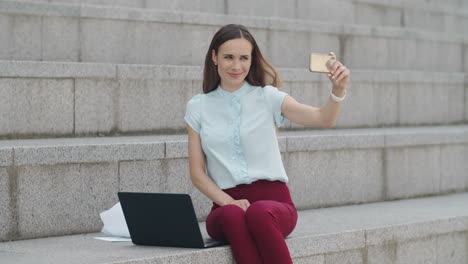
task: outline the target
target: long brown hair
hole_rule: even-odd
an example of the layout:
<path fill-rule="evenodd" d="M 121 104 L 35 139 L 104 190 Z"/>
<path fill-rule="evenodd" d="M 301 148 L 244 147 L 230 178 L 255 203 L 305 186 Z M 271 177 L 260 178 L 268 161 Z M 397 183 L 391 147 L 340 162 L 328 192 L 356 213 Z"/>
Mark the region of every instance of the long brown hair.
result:
<path fill-rule="evenodd" d="M 239 38 L 243 38 L 249 41 L 252 45 L 251 64 L 249 72 L 246 79 L 251 85 L 263 87 L 267 85 L 278 87 L 282 84 L 277 71 L 270 63 L 269 64 L 263 56 L 254 38 L 245 26 L 234 24 L 229 24 L 219 29 L 214 35 L 205 58 L 203 85 L 203 92 L 206 94 L 216 89 L 221 81 L 217 69 L 212 60 L 212 49 L 217 54 L 220 46 L 226 41 Z"/>

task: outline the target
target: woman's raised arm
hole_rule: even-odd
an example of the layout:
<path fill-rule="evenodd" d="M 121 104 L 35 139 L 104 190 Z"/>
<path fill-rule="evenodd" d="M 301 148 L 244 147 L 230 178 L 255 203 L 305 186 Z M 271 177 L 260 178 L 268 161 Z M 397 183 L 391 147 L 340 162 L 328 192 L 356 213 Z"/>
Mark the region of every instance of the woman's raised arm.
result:
<path fill-rule="evenodd" d="M 334 126 L 341 110 L 342 102 L 333 99 L 332 97 L 345 97 L 350 75 L 350 71 L 339 61 L 332 62 L 328 60 L 327 66 L 331 71 L 328 76 L 332 84 L 332 93 L 325 104 L 321 108 L 314 107 L 299 103 L 291 96 L 286 96 L 281 107 L 283 115 L 288 119 L 298 124 L 309 126 L 330 128 Z M 335 53 L 329 53 L 333 55 Z"/>

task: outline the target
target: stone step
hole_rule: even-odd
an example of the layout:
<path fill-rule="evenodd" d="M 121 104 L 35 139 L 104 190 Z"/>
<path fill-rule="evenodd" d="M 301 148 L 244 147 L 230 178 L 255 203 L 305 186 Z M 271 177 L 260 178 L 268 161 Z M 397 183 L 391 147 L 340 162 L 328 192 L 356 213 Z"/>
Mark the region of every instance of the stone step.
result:
<path fill-rule="evenodd" d="M 117 191 L 163 192 L 186 193 L 192 195 L 198 218 L 202 220 L 206 217 L 211 203 L 190 182 L 187 154 L 187 135 L 182 135 L 97 138 L 74 138 L 0 141 L 0 226 L 0 241 L 74 234 L 99 231 L 101 226 L 98 214 L 117 203 Z M 348 129 L 313 131 L 293 131 L 280 133 L 278 139 L 284 165 L 290 180 L 288 184 L 297 207 L 303 209 L 361 203 L 365 203 L 455 192 L 468 191 L 468 126 L 454 126 L 371 129 Z"/>
<path fill-rule="evenodd" d="M 348 66 L 353 69 L 441 71 L 446 72 L 464 72 L 467 68 L 466 38 L 463 34 L 446 32 L 433 32 L 416 29 L 322 22 L 289 19 L 167 11 L 104 6 L 18 2 L 14 1 L 1 1 L 0 6 L 0 23 L 5 29 L 0 31 L 0 59 L 8 60 L 64 61 L 186 65 L 202 65 L 212 35 L 223 25 L 230 23 L 241 23 L 250 28 L 267 58 L 277 67 L 293 67 L 306 68 L 310 52 L 324 52 L 335 51 L 338 57 Z"/>
<path fill-rule="evenodd" d="M 396 1 L 368 0 L 329 0 L 325 1 L 319 0 L 260 0 L 242 1 L 232 0 L 222 1 L 212 0 L 208 1 L 180 0 L 167 1 L 129 0 L 112 1 L 104 0 L 26 0 L 29 2 L 72 3 L 86 5 L 98 5 L 118 7 L 153 9 L 159 10 L 196 12 L 216 14 L 236 15 L 266 17 L 275 17 L 349 24 L 361 24 L 411 28 L 419 28 L 427 30 L 452 32 L 466 34 L 468 30 L 468 4 L 464 1 L 430 1 L 424 0 L 406 1 L 400 0 Z"/>
<path fill-rule="evenodd" d="M 421 263 L 437 263 L 464 264 L 468 262 L 468 192 L 441 196 L 357 205 L 299 211 L 298 223 L 295 230 L 286 240 L 294 262 L 298 264 L 355 263 L 384 264 Z M 111 243 L 93 239 L 104 234 L 98 233 L 0 243 L 0 258 L 3 263 L 30 264 L 60 264 L 64 263 L 71 264 L 79 263 L 98 264 L 123 263 L 129 264 L 158 263 L 184 263 L 231 264 L 233 260 L 229 246 L 207 249 L 191 249 L 137 246 L 129 242 Z M 200 223 L 203 231 L 205 233 L 204 223 Z"/>
<path fill-rule="evenodd" d="M 192 96 L 202 92 L 202 68 L 195 66 L 169 66 L 98 63 L 11 61 L 0 61 L 0 137 L 11 138 L 113 135 L 157 134 L 186 133 L 184 117 L 186 104 Z M 397 126 L 444 125 L 468 122 L 468 89 L 464 73 L 423 72 L 359 70 L 352 69 L 352 75 L 348 95 L 341 115 L 337 123 L 337 128 L 351 128 Z M 280 68 L 279 71 L 284 83 L 280 89 L 289 94 L 302 103 L 314 106 L 321 106 L 327 100 L 330 90 L 330 82 L 324 74 L 311 73 L 306 69 Z M 285 130 L 298 130 L 304 127 L 288 121 L 281 128 Z"/>

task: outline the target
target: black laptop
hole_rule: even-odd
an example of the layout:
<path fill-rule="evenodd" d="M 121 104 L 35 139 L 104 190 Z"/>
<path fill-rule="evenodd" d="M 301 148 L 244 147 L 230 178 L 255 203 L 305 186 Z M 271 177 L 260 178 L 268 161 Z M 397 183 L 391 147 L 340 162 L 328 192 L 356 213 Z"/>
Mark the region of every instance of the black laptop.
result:
<path fill-rule="evenodd" d="M 210 238 L 203 238 L 201 233 L 192 202 L 191 197 L 187 194 L 153 193 L 119 192 L 118 195 L 132 241 L 135 245 L 145 245 L 175 247 L 196 248 L 205 248 L 226 245 L 227 241 L 217 241 Z"/>

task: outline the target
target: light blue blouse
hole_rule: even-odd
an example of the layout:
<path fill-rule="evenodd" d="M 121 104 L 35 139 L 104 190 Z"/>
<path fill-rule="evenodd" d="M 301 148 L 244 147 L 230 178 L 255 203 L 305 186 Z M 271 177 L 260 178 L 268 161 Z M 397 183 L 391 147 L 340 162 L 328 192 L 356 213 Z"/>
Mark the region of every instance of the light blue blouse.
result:
<path fill-rule="evenodd" d="M 233 188 L 237 185 L 251 183 L 257 180 L 279 180 L 285 182 L 289 181 L 281 159 L 274 123 L 279 127 L 284 123 L 285 119 L 281 112 L 281 106 L 284 99 L 287 94 L 272 86 L 259 87 L 250 85 L 246 80 L 241 88 L 231 93 L 224 90 L 220 87 L 207 94 L 197 94 L 187 103 L 185 119 L 192 129 L 200 135 L 203 150 L 206 156 L 207 173 L 221 189 Z"/>

